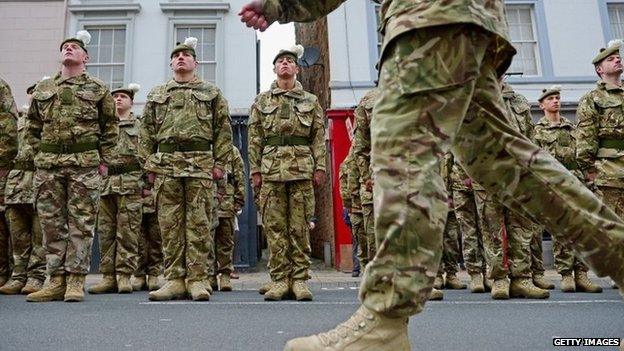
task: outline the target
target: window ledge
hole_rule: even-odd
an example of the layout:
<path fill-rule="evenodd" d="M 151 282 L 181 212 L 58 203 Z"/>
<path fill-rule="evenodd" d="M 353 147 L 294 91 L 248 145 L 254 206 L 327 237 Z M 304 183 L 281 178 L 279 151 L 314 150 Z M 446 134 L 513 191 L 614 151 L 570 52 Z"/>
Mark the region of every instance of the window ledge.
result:
<path fill-rule="evenodd" d="M 96 4 L 88 4 L 72 5 L 68 5 L 68 10 L 73 13 L 95 12 L 116 11 L 140 12 L 141 8 L 141 5 L 136 3 L 130 3 L 126 4 L 120 3 L 98 3 Z"/>
<path fill-rule="evenodd" d="M 160 3 L 160 7 L 163 12 L 180 11 L 217 11 L 228 12 L 230 9 L 230 4 L 221 2 L 202 3 L 184 2 L 178 2 L 174 3 Z"/>

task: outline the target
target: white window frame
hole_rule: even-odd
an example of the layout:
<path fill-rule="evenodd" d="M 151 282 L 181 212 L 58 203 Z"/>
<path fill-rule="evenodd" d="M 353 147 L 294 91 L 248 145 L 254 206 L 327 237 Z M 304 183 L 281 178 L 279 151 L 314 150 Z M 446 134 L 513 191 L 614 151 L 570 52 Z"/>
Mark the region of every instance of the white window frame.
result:
<path fill-rule="evenodd" d="M 211 84 L 217 84 L 217 73 L 219 70 L 219 63 L 217 55 L 218 50 L 219 46 L 217 34 L 217 28 L 216 24 L 175 24 L 173 31 L 173 37 L 176 38 L 176 33 L 179 28 L 187 28 L 194 29 L 192 28 L 203 29 L 212 29 L 215 31 L 214 54 L 214 61 L 202 61 L 198 60 L 199 65 L 203 64 L 214 65 L 215 72 L 214 73 L 215 81 Z M 174 39 L 174 42 L 178 41 L 182 42 L 183 40 Z M 197 38 L 199 42 L 202 38 Z M 203 79 L 205 77 L 200 77 Z"/>
<path fill-rule="evenodd" d="M 610 37 L 609 40 L 616 39 L 620 39 L 624 38 L 624 2 L 618 2 L 612 1 L 605 3 L 606 7 L 607 21 L 608 29 Z M 610 7 L 616 6 L 622 10 L 617 13 L 620 20 L 620 31 L 623 35 L 618 36 L 613 29 L 614 25 L 611 21 Z"/>
<path fill-rule="evenodd" d="M 123 24 L 111 25 L 95 25 L 87 24 L 82 28 L 93 31 L 93 29 L 101 30 L 114 29 L 120 29 L 124 30 L 125 34 L 124 43 L 124 56 L 122 64 L 123 66 L 123 79 L 120 86 L 125 86 L 128 80 L 126 77 L 127 68 L 128 64 L 127 59 L 128 45 L 127 41 L 128 37 L 128 30 L 127 26 Z M 91 66 L 96 65 L 100 67 L 105 67 L 107 66 L 112 67 L 121 65 L 117 62 L 103 63 L 87 62 L 87 69 Z M 113 82 L 110 82 L 109 89 L 112 90 L 118 88 L 117 84 L 113 84 Z M 98 77 L 100 79 L 108 83 L 108 81 Z"/>
<path fill-rule="evenodd" d="M 523 77 L 538 77 L 543 76 L 543 71 L 542 66 L 540 44 L 540 38 L 536 21 L 536 13 L 534 4 L 519 4 L 509 3 L 505 4 L 507 13 L 512 9 L 520 9 L 529 10 L 530 15 L 533 34 L 533 41 L 526 40 L 520 41 L 515 41 L 510 37 L 512 44 L 519 43 L 534 43 L 533 51 L 535 56 L 536 74 L 528 75 L 530 74 L 523 74 Z"/>

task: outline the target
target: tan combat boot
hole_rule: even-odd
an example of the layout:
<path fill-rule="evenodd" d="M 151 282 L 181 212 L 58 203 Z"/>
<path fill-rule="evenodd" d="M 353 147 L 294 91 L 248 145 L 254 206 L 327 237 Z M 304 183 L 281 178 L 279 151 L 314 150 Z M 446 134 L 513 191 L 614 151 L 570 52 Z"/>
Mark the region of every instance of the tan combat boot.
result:
<path fill-rule="evenodd" d="M 3 286 L 8 280 L 8 278 L 3 276 L 0 276 L 0 286 Z"/>
<path fill-rule="evenodd" d="M 208 301 L 210 298 L 210 294 L 206 288 L 206 287 L 202 281 L 188 281 L 187 286 L 187 292 L 191 297 L 194 301 Z"/>
<path fill-rule="evenodd" d="M 156 301 L 164 301 L 176 299 L 181 299 L 185 298 L 186 294 L 186 288 L 185 283 L 183 278 L 177 278 L 179 279 L 168 280 L 163 287 L 155 291 L 149 292 L 149 300 Z"/>
<path fill-rule="evenodd" d="M 513 278 L 511 282 L 510 289 L 510 296 L 515 298 L 520 297 L 536 299 L 544 299 L 549 297 L 550 295 L 548 291 L 535 286 L 530 278 Z"/>
<path fill-rule="evenodd" d="M 509 299 L 510 289 L 508 280 L 506 278 L 502 279 L 498 279 L 494 280 L 494 281 L 491 288 L 491 295 L 492 299 Z"/>
<path fill-rule="evenodd" d="M 64 275 L 57 275 L 55 276 L 51 276 L 47 284 L 44 284 L 43 288 L 37 292 L 32 293 L 26 296 L 26 301 L 31 302 L 38 302 L 59 301 L 63 301 L 66 290 L 66 279 Z"/>
<path fill-rule="evenodd" d="M 147 282 L 147 289 L 150 291 L 154 291 L 159 289 L 160 287 L 158 276 L 154 275 L 148 275 Z"/>
<path fill-rule="evenodd" d="M 618 287 L 617 283 L 614 283 L 616 282 L 612 280 L 611 283 L 611 287 L 614 289 L 618 289 Z"/>
<path fill-rule="evenodd" d="M 492 279 L 485 278 L 485 274 L 484 276 L 484 287 L 486 292 L 491 292 L 494 282 Z"/>
<path fill-rule="evenodd" d="M 210 289 L 213 291 L 217 291 L 218 289 L 218 282 L 216 276 L 214 276 L 210 275 L 206 280 L 205 284 L 210 286 Z"/>
<path fill-rule="evenodd" d="M 576 286 L 574 278 L 573 278 L 572 274 L 563 274 L 562 277 L 561 281 L 560 288 L 562 292 L 576 292 Z"/>
<path fill-rule="evenodd" d="M 10 280 L 4 284 L 4 285 L 0 287 L 0 294 L 7 295 L 12 295 L 19 294 L 24 286 L 26 286 L 24 282 L 12 279 L 8 279 Z"/>
<path fill-rule="evenodd" d="M 441 273 L 439 273 L 435 278 L 434 280 L 433 287 L 438 290 L 443 289 L 444 285 L 444 282 L 443 277 Z"/>
<path fill-rule="evenodd" d="M 71 273 L 67 278 L 67 286 L 66 291 L 64 297 L 64 302 L 80 302 L 84 300 L 84 284 L 86 276 L 85 274 L 75 274 Z"/>
<path fill-rule="evenodd" d="M 448 289 L 458 290 L 465 289 L 467 288 L 466 284 L 462 283 L 457 277 L 455 274 L 451 274 L 447 273 L 445 283 L 445 288 Z"/>
<path fill-rule="evenodd" d="M 232 285 L 230 279 L 230 275 L 228 274 L 220 274 L 219 279 L 219 285 L 220 291 L 232 291 Z"/>
<path fill-rule="evenodd" d="M 547 280 L 544 276 L 544 275 L 539 274 L 541 275 L 533 275 L 533 281 L 534 285 L 542 289 L 550 290 L 555 288 L 555 285 L 551 282 Z"/>
<path fill-rule="evenodd" d="M 305 280 L 300 280 L 298 279 L 293 281 L 292 287 L 292 291 L 295 296 L 296 301 L 311 301 L 313 298 L 312 292 L 310 290 Z"/>
<path fill-rule="evenodd" d="M 133 293 L 133 288 L 130 280 L 132 275 L 128 274 L 119 274 L 117 277 L 117 292 L 121 294 L 129 293 Z"/>
<path fill-rule="evenodd" d="M 585 271 L 575 271 L 575 280 L 576 288 L 578 292 L 598 293 L 602 293 L 602 288 L 591 281 Z"/>
<path fill-rule="evenodd" d="M 432 288 L 432 290 L 429 296 L 429 301 L 436 301 L 443 300 L 443 293 L 442 291 L 435 288 Z"/>
<path fill-rule="evenodd" d="M 472 274 L 470 275 L 471 279 L 470 284 L 470 289 L 472 293 L 481 293 L 485 292 L 484 282 L 483 277 L 480 273 L 475 273 L 477 274 Z"/>
<path fill-rule="evenodd" d="M 273 284 L 273 282 L 271 281 L 268 282 L 263 284 L 258 290 L 259 294 L 263 295 L 268 291 L 270 290 Z"/>
<path fill-rule="evenodd" d="M 264 295 L 264 300 L 269 301 L 278 301 L 283 299 L 288 296 L 290 289 L 289 282 L 287 278 L 278 281 L 273 283 L 270 289 Z"/>
<path fill-rule="evenodd" d="M 365 307 L 361 306 L 347 321 L 339 325 L 334 329 L 327 332 L 302 338 L 293 339 L 287 342 L 284 351 L 332 351 L 336 350 L 351 351 L 361 350 L 382 351 L 411 351 L 407 333 L 408 318 L 388 318 Z"/>
<path fill-rule="evenodd" d="M 41 290 L 43 286 L 43 282 L 38 279 L 34 278 L 28 278 L 26 284 L 23 289 L 22 287 L 21 294 L 30 294 Z"/>
<path fill-rule="evenodd" d="M 133 291 L 137 291 L 146 290 L 147 286 L 146 279 L 144 275 L 140 275 L 142 276 L 134 276 L 133 278 L 132 285 Z"/>
<path fill-rule="evenodd" d="M 117 282 L 114 274 L 104 274 L 102 280 L 97 284 L 92 286 L 87 289 L 88 293 L 93 294 L 117 293 Z"/>

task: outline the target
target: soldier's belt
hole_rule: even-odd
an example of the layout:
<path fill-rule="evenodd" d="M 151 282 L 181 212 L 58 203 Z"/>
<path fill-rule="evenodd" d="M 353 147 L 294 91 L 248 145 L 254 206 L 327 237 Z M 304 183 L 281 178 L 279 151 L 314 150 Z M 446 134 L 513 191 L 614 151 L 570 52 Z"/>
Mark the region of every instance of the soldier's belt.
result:
<path fill-rule="evenodd" d="M 308 137 L 294 136 L 271 136 L 273 137 L 268 137 L 264 139 L 264 146 L 285 146 L 310 145 L 310 141 Z"/>
<path fill-rule="evenodd" d="M 17 170 L 28 171 L 35 171 L 35 169 L 34 162 L 18 161 L 20 162 L 15 162 L 13 169 Z"/>
<path fill-rule="evenodd" d="M 212 147 L 211 142 L 205 141 L 196 141 L 194 142 L 188 142 L 174 143 L 176 144 L 170 143 L 162 143 L 158 144 L 158 152 L 168 153 L 181 152 L 206 151 L 210 151 Z"/>
<path fill-rule="evenodd" d="M 608 148 L 613 149 L 624 150 L 624 140 L 620 139 L 601 139 L 599 145 L 600 143 L 600 148 Z"/>
<path fill-rule="evenodd" d="M 142 169 L 139 163 L 135 162 L 135 163 L 112 165 L 108 165 L 108 176 L 124 174 L 137 171 L 141 171 Z"/>
<path fill-rule="evenodd" d="M 70 154 L 84 152 L 98 149 L 98 142 L 81 142 L 83 143 L 65 144 L 58 144 L 40 143 L 40 151 L 45 152 L 59 154 Z"/>

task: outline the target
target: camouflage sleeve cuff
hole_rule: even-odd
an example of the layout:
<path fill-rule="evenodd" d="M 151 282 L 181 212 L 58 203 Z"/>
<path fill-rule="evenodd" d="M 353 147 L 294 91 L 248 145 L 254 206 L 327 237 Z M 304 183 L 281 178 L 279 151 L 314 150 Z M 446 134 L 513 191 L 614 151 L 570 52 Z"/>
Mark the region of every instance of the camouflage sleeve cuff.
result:
<path fill-rule="evenodd" d="M 266 19 L 268 23 L 273 23 L 274 21 L 285 20 L 280 18 L 280 10 L 281 6 L 279 0 L 264 0 L 263 5 L 263 12 Z"/>

